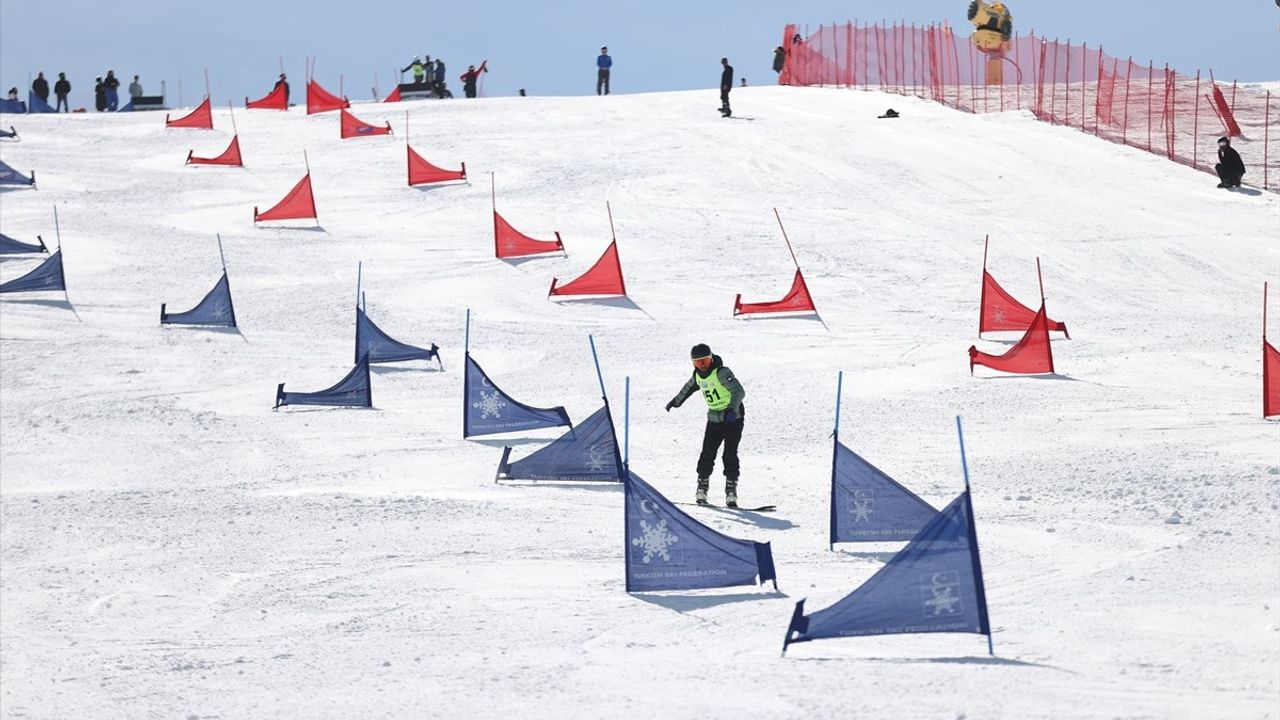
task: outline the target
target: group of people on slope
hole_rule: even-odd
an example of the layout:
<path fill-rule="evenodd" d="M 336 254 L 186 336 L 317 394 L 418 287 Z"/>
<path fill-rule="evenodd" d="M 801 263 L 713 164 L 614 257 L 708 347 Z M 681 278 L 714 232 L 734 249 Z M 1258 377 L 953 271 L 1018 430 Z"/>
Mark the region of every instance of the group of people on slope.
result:
<path fill-rule="evenodd" d="M 119 110 L 119 97 L 118 90 L 120 83 L 113 70 L 109 70 L 105 78 L 99 77 L 95 79 L 95 107 L 98 112 Z M 67 79 L 65 73 L 60 72 L 52 88 L 56 101 L 54 112 L 70 112 L 68 97 L 71 90 L 71 84 Z M 47 105 L 51 89 L 48 81 L 41 70 L 31 84 L 31 93 Z M 128 89 L 131 99 L 144 95 L 139 76 L 135 75 Z M 18 91 L 16 87 L 9 89 L 8 100 L 19 100 Z"/>
<path fill-rule="evenodd" d="M 426 55 L 424 60 L 419 56 L 414 56 L 411 62 L 401 72 L 411 72 L 414 84 L 429 88 L 433 91 L 437 98 L 453 98 L 445 82 L 446 68 L 444 61 L 439 57 L 433 61 L 430 55 Z M 466 98 L 477 98 L 477 81 L 480 75 L 488 72 L 487 61 L 482 63 L 478 69 L 475 65 L 469 65 L 467 71 L 460 76 Z"/>

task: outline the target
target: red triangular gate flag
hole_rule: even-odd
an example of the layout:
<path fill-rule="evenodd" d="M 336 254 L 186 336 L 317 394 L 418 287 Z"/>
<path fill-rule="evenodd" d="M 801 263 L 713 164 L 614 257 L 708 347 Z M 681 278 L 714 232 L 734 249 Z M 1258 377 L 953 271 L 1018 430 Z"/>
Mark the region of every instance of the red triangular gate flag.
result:
<path fill-rule="evenodd" d="M 397 102 L 402 102 L 401 94 L 399 86 L 397 85 L 382 102 L 386 103 Z"/>
<path fill-rule="evenodd" d="M 1036 313 L 1016 300 L 1001 287 L 990 273 L 984 269 L 983 274 L 983 282 L 980 299 L 980 320 L 979 333 L 991 331 L 1026 331 Z M 1048 330 L 1062 331 L 1069 340 L 1069 334 L 1064 323 L 1046 318 Z"/>
<path fill-rule="evenodd" d="M 408 186 L 455 180 L 466 180 L 466 169 L 464 162 L 461 166 L 461 170 L 457 171 L 445 170 L 426 161 L 406 144 L 408 156 Z"/>
<path fill-rule="evenodd" d="M 204 101 L 186 116 L 171 121 L 166 113 L 166 127 L 183 128 L 213 129 L 210 98 L 206 97 Z"/>
<path fill-rule="evenodd" d="M 1045 307 L 1042 301 L 1042 306 L 1034 316 L 1022 339 L 1002 355 L 992 355 L 978 351 L 974 345 L 969 348 L 971 374 L 975 365 L 983 365 L 998 371 L 1021 374 L 1055 373 Z"/>
<path fill-rule="evenodd" d="M 283 84 L 278 84 L 272 91 L 262 98 L 250 102 L 246 96 L 245 103 L 247 109 L 264 109 L 287 110 L 287 95 Z"/>
<path fill-rule="evenodd" d="M 313 114 L 335 110 L 349 107 L 349 103 L 345 100 L 331 94 L 312 79 L 307 85 L 307 114 Z"/>
<path fill-rule="evenodd" d="M 735 298 L 734 315 L 759 313 L 794 312 L 817 312 L 800 269 L 797 268 L 791 288 L 787 294 L 781 300 L 770 302 L 745 304 L 741 302 L 741 293 Z"/>
<path fill-rule="evenodd" d="M 367 136 L 384 135 L 392 133 L 389 122 L 383 127 L 371 125 L 357 118 L 346 110 L 341 109 L 340 135 L 342 139 Z"/>
<path fill-rule="evenodd" d="M 1263 391 L 1264 395 L 1263 406 L 1264 418 L 1275 416 L 1280 416 L 1280 352 L 1264 338 L 1263 343 L 1264 362 L 1263 367 Z"/>
<path fill-rule="evenodd" d="M 615 239 L 595 264 L 579 277 L 562 286 L 557 287 L 558 279 L 554 278 L 548 295 L 626 295 L 625 284 L 623 279 L 618 250 Z"/>
<path fill-rule="evenodd" d="M 300 219 L 313 219 L 317 217 L 309 171 L 280 202 L 265 212 L 259 213 L 257 207 L 254 208 L 254 222 L 273 220 Z"/>
<path fill-rule="evenodd" d="M 556 239 L 552 241 L 543 241 L 534 239 L 525 235 L 514 228 L 495 210 L 493 213 L 494 217 L 495 255 L 498 258 L 508 258 L 519 257 L 548 252 L 565 251 L 559 233 L 555 233 Z"/>
<path fill-rule="evenodd" d="M 220 155 L 212 158 L 198 157 L 193 155 L 193 150 L 190 152 L 185 164 L 234 166 L 239 167 L 243 166 L 237 134 L 232 140 L 227 149 Z"/>

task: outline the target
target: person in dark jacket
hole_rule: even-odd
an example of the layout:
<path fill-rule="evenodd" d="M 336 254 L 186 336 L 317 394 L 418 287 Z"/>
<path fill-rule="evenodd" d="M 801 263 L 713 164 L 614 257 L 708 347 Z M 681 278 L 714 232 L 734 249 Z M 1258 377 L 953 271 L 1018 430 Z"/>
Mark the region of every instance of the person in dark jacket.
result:
<path fill-rule="evenodd" d="M 62 111 L 69 112 L 69 108 L 67 96 L 72 88 L 64 73 L 60 71 L 59 77 L 54 86 L 54 92 L 57 99 L 57 103 L 55 111 Z"/>
<path fill-rule="evenodd" d="M 610 91 L 609 87 L 612 63 L 612 59 L 608 52 L 607 46 L 601 46 L 600 50 L 600 54 L 597 58 L 597 95 L 607 95 Z"/>
<path fill-rule="evenodd" d="M 101 77 L 97 77 L 95 80 L 95 87 L 94 91 L 95 95 L 95 107 L 97 111 L 101 112 L 105 110 L 107 106 L 107 102 L 104 85 Z"/>
<path fill-rule="evenodd" d="M 446 78 L 446 67 L 444 62 L 441 58 L 437 57 L 434 68 L 433 89 L 438 99 L 446 97 L 445 76 Z M 450 93 L 447 97 L 453 97 Z"/>
<path fill-rule="evenodd" d="M 478 69 L 473 65 L 469 65 L 467 72 L 460 76 L 463 83 L 465 97 L 471 99 L 477 96 L 476 82 L 479 76 L 482 72 L 488 72 L 486 65 L 487 61 L 482 63 Z"/>
<path fill-rule="evenodd" d="M 1221 182 L 1216 187 L 1221 188 L 1227 188 L 1240 187 L 1242 177 L 1245 172 L 1245 166 L 1237 151 L 1232 148 L 1228 137 L 1224 136 L 1217 140 L 1219 164 L 1214 165 Z"/>
<path fill-rule="evenodd" d="M 786 50 L 781 46 L 777 46 L 775 49 L 772 67 L 775 73 L 781 74 L 785 66 L 786 56 Z"/>
<path fill-rule="evenodd" d="M 739 475 L 738 449 L 744 426 L 744 404 L 745 390 L 729 368 L 724 365 L 720 357 L 712 353 L 708 345 L 699 343 L 691 349 L 691 358 L 694 368 L 690 378 L 666 406 L 667 413 L 674 407 L 680 407 L 687 398 L 696 392 L 700 392 L 708 407 L 707 419 L 701 452 L 696 466 L 697 476 L 696 503 L 706 505 L 710 476 L 714 468 L 715 456 L 722 443 L 724 447 L 722 456 L 727 507 L 737 507 L 737 486 Z"/>
<path fill-rule="evenodd" d="M 50 87 L 41 70 L 37 75 L 36 79 L 32 83 L 31 89 L 34 95 L 38 97 L 43 101 L 47 103 Z"/>
<path fill-rule="evenodd" d="M 729 94 L 733 86 L 734 72 L 733 68 L 729 63 L 727 58 L 722 58 L 721 63 L 723 69 L 720 84 L 720 96 L 722 103 L 721 111 L 724 117 L 728 117 L 732 114 L 729 103 Z"/>
<path fill-rule="evenodd" d="M 114 70 L 109 70 L 103 84 L 107 105 L 107 110 L 113 112 L 117 110 L 118 104 L 118 89 L 120 85 L 119 81 L 114 75 Z"/>

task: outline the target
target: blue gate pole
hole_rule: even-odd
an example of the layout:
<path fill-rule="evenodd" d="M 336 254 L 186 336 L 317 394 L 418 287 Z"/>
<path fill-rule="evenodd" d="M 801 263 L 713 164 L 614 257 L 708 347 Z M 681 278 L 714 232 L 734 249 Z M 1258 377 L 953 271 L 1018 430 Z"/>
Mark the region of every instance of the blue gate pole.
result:
<path fill-rule="evenodd" d="M 630 392 L 630 377 L 626 375 L 625 382 L 624 417 L 624 441 L 623 462 L 624 468 L 629 467 L 629 414 Z"/>
<path fill-rule="evenodd" d="M 980 595 L 980 600 L 985 614 L 986 609 L 984 580 L 981 574 L 981 567 L 978 558 L 978 551 L 976 535 L 976 529 L 973 525 L 972 500 L 971 496 L 967 498 L 969 508 L 969 521 L 971 537 L 973 541 L 974 564 L 977 570 L 977 589 Z M 970 482 L 962 428 L 961 417 L 956 415 L 956 424 L 959 441 L 966 494 L 970 495 Z M 994 657 L 993 643 L 989 619 L 987 637 L 989 654 Z"/>

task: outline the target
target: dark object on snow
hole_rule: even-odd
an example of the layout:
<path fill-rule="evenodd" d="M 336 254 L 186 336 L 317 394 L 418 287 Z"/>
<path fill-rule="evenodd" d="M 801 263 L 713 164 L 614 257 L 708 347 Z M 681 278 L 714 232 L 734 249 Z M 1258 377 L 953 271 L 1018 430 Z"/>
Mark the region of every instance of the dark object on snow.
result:
<path fill-rule="evenodd" d="M 785 66 L 786 50 L 781 46 L 776 46 L 774 53 L 774 57 L 772 67 L 775 72 L 780 74 Z"/>
<path fill-rule="evenodd" d="M 883 114 L 877 117 L 882 119 L 885 118 L 895 118 L 900 117 L 900 114 L 896 111 L 894 109 L 890 108 Z"/>
<path fill-rule="evenodd" d="M 1220 162 L 1214 166 L 1221 182 L 1217 187 L 1224 188 L 1239 187 L 1243 175 L 1246 171 L 1242 160 L 1237 152 L 1231 147 L 1229 138 L 1224 136 L 1218 139 L 1218 157 Z"/>

